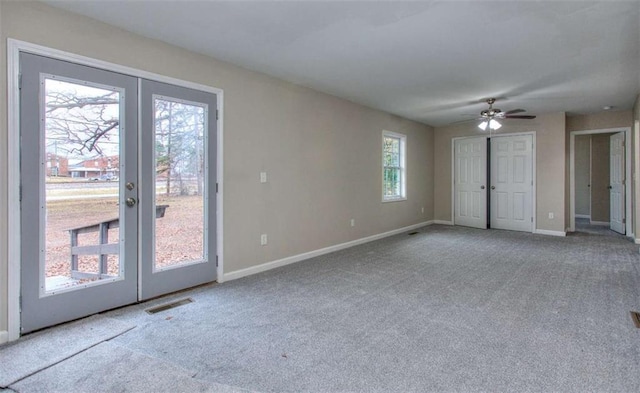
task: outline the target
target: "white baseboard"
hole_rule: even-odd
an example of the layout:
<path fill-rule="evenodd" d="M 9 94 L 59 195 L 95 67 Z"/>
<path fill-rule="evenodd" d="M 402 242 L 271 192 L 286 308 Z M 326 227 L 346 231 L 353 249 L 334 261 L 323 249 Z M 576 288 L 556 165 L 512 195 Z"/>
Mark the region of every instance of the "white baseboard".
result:
<path fill-rule="evenodd" d="M 412 230 L 422 227 L 434 224 L 436 222 L 432 220 L 375 235 L 320 249 L 269 262 L 224 274 L 223 281 L 228 281 L 259 273 L 305 260 L 358 245 L 366 243 Z"/>
<path fill-rule="evenodd" d="M 610 226 L 610 222 L 591 221 L 590 222 L 591 225 L 606 226 Z"/>
<path fill-rule="evenodd" d="M 433 224 L 448 225 L 453 225 L 455 224 L 451 221 L 441 220 L 432 220 Z"/>
<path fill-rule="evenodd" d="M 585 218 L 589 219 L 592 217 L 589 215 L 575 214 L 575 218 Z"/>
<path fill-rule="evenodd" d="M 9 336 L 7 331 L 0 331 L 0 344 L 2 344 L 8 342 L 8 336 Z"/>
<path fill-rule="evenodd" d="M 536 229 L 534 232 L 535 234 L 539 234 L 553 236 L 565 237 L 566 236 L 566 232 L 558 231 L 546 230 L 540 229 Z"/>

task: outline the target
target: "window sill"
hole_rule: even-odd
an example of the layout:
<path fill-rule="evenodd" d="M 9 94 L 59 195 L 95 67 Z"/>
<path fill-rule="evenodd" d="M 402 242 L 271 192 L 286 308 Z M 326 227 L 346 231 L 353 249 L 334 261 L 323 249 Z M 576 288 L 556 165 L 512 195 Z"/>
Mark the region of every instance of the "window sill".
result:
<path fill-rule="evenodd" d="M 392 198 L 384 199 L 383 198 L 382 203 L 394 202 L 398 202 L 405 201 L 408 199 L 405 197 L 401 197 L 397 198 Z"/>

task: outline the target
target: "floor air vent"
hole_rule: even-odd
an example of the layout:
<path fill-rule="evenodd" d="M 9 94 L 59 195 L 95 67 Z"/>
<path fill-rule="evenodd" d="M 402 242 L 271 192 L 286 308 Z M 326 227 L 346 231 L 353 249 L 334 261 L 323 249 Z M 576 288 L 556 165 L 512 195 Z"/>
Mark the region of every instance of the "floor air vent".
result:
<path fill-rule="evenodd" d="M 419 233 L 418 231 L 413 231 L 415 232 L 411 232 L 407 234 L 409 235 L 412 236 L 410 235 L 415 235 Z"/>
<path fill-rule="evenodd" d="M 177 307 L 187 304 L 191 303 L 194 301 L 190 298 L 187 298 L 179 300 L 173 302 L 158 306 L 150 308 L 145 310 L 148 314 L 153 314 L 171 309 Z"/>
<path fill-rule="evenodd" d="M 632 320 L 637 328 L 640 328 L 640 313 L 632 311 L 630 312 Z"/>

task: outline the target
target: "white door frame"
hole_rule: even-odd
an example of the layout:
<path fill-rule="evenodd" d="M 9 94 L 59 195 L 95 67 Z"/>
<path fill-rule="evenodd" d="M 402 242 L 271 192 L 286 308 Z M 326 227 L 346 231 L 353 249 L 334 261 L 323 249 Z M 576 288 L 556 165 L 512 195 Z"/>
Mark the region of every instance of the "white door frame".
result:
<path fill-rule="evenodd" d="M 455 137 L 451 139 L 451 218 L 450 225 L 455 225 L 455 181 L 454 177 L 455 155 L 455 140 L 476 137 L 482 137 L 489 138 L 505 136 L 531 135 L 533 144 L 532 155 L 532 178 L 533 182 L 532 197 L 532 213 L 533 217 L 532 228 L 532 233 L 537 233 L 537 220 L 536 216 L 537 208 L 537 195 L 536 191 L 537 183 L 537 172 L 536 149 L 537 145 L 536 140 L 536 131 L 531 131 L 527 132 L 504 133 L 489 135 L 469 135 L 461 137 Z M 486 182 L 490 182 L 488 178 Z M 491 185 L 487 184 L 488 188 Z"/>
<path fill-rule="evenodd" d="M 632 221 L 633 219 L 631 206 L 632 202 L 631 198 L 632 194 L 631 167 L 631 127 L 618 127 L 620 128 L 598 129 L 594 130 L 574 131 L 570 132 L 570 155 L 569 160 L 570 182 L 570 200 L 569 213 L 570 215 L 568 232 L 575 232 L 575 199 L 576 195 L 575 184 L 575 136 L 580 135 L 607 134 L 624 132 L 625 138 L 625 202 L 626 236 L 634 238 Z"/>
<path fill-rule="evenodd" d="M 219 97 L 217 104 L 218 121 L 217 148 L 217 173 L 218 191 L 216 198 L 217 221 L 216 225 L 217 237 L 217 246 L 216 255 L 218 256 L 217 281 L 223 282 L 223 189 L 223 134 L 224 98 L 222 89 L 152 73 L 43 46 L 9 38 L 7 44 L 8 132 L 8 180 L 7 184 L 8 198 L 8 233 L 8 291 L 7 299 L 8 309 L 8 340 L 17 340 L 20 335 L 20 268 L 21 264 L 20 245 L 20 176 L 19 159 L 20 155 L 19 88 L 19 52 L 25 52 L 124 74 L 132 76 L 203 91 L 215 94 Z"/>

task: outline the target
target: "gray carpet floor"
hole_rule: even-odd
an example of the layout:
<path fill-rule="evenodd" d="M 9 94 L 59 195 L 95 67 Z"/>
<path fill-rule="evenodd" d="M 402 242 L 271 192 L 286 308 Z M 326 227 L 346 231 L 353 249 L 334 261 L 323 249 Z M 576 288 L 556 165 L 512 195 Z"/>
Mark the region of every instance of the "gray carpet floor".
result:
<path fill-rule="evenodd" d="M 591 225 L 589 218 L 576 218 L 575 221 L 576 229 L 576 233 L 584 235 L 588 234 L 595 235 L 600 235 L 618 237 L 624 236 L 610 229 L 609 226 L 601 225 Z"/>
<path fill-rule="evenodd" d="M 14 384 L 12 388 L 19 392 L 158 392 L 201 392 L 238 393 L 247 391 L 193 378 L 193 373 L 179 368 L 174 364 L 165 362 L 127 349 L 111 343 L 105 342 L 92 347 L 68 360 L 54 365 L 47 369 Z"/>
<path fill-rule="evenodd" d="M 494 230 L 479 230 L 435 225 L 421 229 L 418 234 L 395 236 L 223 284 L 203 287 L 105 314 L 137 327 L 111 340 L 111 344 L 185 371 L 197 381 L 233 388 L 269 392 L 314 392 L 343 391 L 366 392 L 487 391 L 640 392 L 640 330 L 634 327 L 628 312 L 640 309 L 640 255 L 638 247 L 622 236 L 607 236 L 580 232 L 564 238 Z M 144 308 L 188 296 L 195 302 L 149 316 Z M 36 373 L 37 382 L 22 380 L 24 389 L 11 388 L 21 392 L 34 391 L 50 382 Z M 62 371 L 51 374 L 50 378 L 66 378 Z"/>
<path fill-rule="evenodd" d="M 19 340 L 0 347 L 0 388 L 7 387 L 24 378 L 48 367 L 71 357 L 89 348 L 134 328 L 134 326 L 121 321 L 96 315 L 84 319 L 61 325 L 51 329 L 34 333 L 23 337 Z"/>

